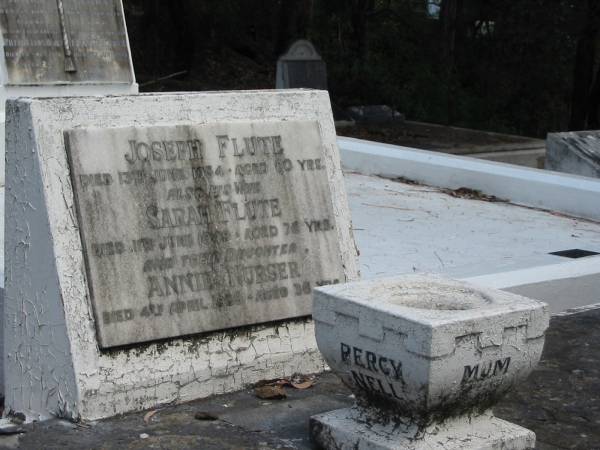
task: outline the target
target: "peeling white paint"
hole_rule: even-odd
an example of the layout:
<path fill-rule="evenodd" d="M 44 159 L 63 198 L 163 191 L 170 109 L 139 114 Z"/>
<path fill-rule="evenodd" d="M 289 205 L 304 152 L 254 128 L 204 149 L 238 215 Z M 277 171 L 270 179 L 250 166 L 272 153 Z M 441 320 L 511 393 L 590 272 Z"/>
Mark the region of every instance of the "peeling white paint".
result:
<path fill-rule="evenodd" d="M 318 372 L 326 368 L 315 344 L 313 322 L 307 319 L 174 340 L 107 352 L 99 351 L 86 285 L 80 236 L 73 208 L 73 197 L 63 140 L 63 130 L 81 127 L 117 127 L 141 125 L 198 124 L 219 121 L 315 120 L 319 122 L 334 202 L 333 206 L 346 274 L 349 280 L 358 279 L 358 267 L 328 94 L 323 91 L 287 90 L 283 91 L 256 91 L 50 99 L 22 99 L 8 103 L 6 205 L 5 272 L 5 390 L 7 410 L 22 411 L 34 417 L 59 416 L 74 419 L 91 420 L 169 402 L 179 402 L 240 389 L 261 379 L 288 376 L 295 372 Z"/>

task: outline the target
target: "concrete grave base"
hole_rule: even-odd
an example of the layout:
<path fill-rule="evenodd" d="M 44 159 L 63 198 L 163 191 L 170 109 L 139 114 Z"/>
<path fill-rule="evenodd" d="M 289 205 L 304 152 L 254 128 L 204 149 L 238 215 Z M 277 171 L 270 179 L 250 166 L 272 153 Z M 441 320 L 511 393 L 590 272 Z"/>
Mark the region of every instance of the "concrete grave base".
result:
<path fill-rule="evenodd" d="M 322 414 L 311 417 L 310 424 L 311 439 L 319 448 L 343 450 L 349 449 L 370 450 L 451 450 L 466 449 L 489 450 L 497 449 L 510 450 L 534 449 L 536 437 L 534 432 L 522 427 L 495 417 L 490 413 L 479 416 L 458 418 L 420 430 L 408 421 L 405 425 L 393 422 L 386 425 L 370 421 L 368 415 L 361 409 L 353 407 Z"/>

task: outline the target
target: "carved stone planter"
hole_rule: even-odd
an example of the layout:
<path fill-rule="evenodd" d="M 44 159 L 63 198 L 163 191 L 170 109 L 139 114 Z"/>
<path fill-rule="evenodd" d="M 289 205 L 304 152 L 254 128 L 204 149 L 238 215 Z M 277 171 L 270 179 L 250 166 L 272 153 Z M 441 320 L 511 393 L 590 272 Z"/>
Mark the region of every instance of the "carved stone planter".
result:
<path fill-rule="evenodd" d="M 311 433 L 316 443 L 326 448 L 492 448 L 496 445 L 517 449 L 534 447 L 535 433 L 492 416 L 489 409 L 502 395 L 531 372 L 541 356 L 549 316 L 544 303 L 501 291 L 483 289 L 460 282 L 431 276 L 410 275 L 393 278 L 317 288 L 314 292 L 314 317 L 318 347 L 331 368 L 356 395 L 357 405 L 353 408 L 320 415 L 311 418 Z"/>

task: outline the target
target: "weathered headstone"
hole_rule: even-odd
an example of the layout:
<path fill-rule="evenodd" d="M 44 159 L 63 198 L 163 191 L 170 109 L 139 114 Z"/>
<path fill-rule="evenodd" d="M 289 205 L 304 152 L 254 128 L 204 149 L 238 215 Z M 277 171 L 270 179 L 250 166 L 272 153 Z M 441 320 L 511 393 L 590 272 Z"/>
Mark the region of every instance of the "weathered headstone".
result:
<path fill-rule="evenodd" d="M 23 96 L 38 97 L 123 94 L 137 93 L 138 89 L 135 79 L 130 55 L 128 39 L 121 0 L 0 0 L 0 28 L 2 32 L 0 64 L 0 112 L 1 130 L 4 134 L 4 104 L 6 99 Z M 1 175 L 2 185 L 4 181 L 4 168 L 2 165 Z M 0 136 L 2 150 L 5 138 Z"/>
<path fill-rule="evenodd" d="M 7 142 L 7 198 L 6 277 L 6 408 L 27 413 L 89 419 L 230 391 L 263 379 L 323 370 L 310 321 L 312 287 L 357 278 L 357 264 L 328 94 L 322 91 L 286 91 L 17 100 L 8 103 Z"/>
<path fill-rule="evenodd" d="M 594 130 L 586 131 L 555 133 L 549 133 L 547 137 L 546 144 L 547 148 L 546 153 L 545 168 L 550 170 L 569 173 L 589 177 L 600 178 L 600 131 Z"/>
<path fill-rule="evenodd" d="M 320 448 L 409 449 L 471 449 L 492 448 L 523 449 L 535 447 L 535 434 L 527 429 L 494 417 L 490 409 L 498 399 L 532 371 L 540 358 L 549 317 L 545 304 L 505 292 L 478 288 L 465 283 L 431 276 L 411 275 L 393 278 L 317 288 L 314 293 L 314 320 L 318 346 L 330 367 L 356 395 L 356 406 L 311 417 L 311 435 Z"/>
<path fill-rule="evenodd" d="M 311 43 L 306 40 L 298 40 L 292 44 L 286 53 L 280 57 L 277 63 L 276 84 L 276 89 L 301 88 L 327 89 L 327 77 L 326 64 Z"/>

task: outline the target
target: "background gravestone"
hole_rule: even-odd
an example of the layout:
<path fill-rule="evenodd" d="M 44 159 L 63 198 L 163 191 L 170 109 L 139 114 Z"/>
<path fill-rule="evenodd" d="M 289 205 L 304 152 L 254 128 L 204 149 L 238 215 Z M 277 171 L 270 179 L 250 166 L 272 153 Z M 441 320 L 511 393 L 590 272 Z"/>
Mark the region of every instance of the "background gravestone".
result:
<path fill-rule="evenodd" d="M 546 142 L 547 149 L 546 154 L 545 169 L 585 176 L 589 177 L 600 178 L 600 131 L 591 130 L 589 131 L 566 132 L 560 133 L 549 133 Z"/>
<path fill-rule="evenodd" d="M 237 390 L 261 380 L 321 371 L 325 366 L 316 346 L 311 311 L 311 290 L 314 286 L 358 279 L 358 265 L 328 94 L 322 91 L 280 90 L 14 100 L 7 103 L 7 221 L 5 313 L 6 408 L 33 416 L 56 416 L 87 420 Z"/>
<path fill-rule="evenodd" d="M 276 89 L 297 88 L 310 88 L 327 90 L 327 79 L 326 64 L 310 42 L 306 40 L 298 40 L 292 44 L 286 53 L 280 57 L 277 63 L 276 84 Z"/>

